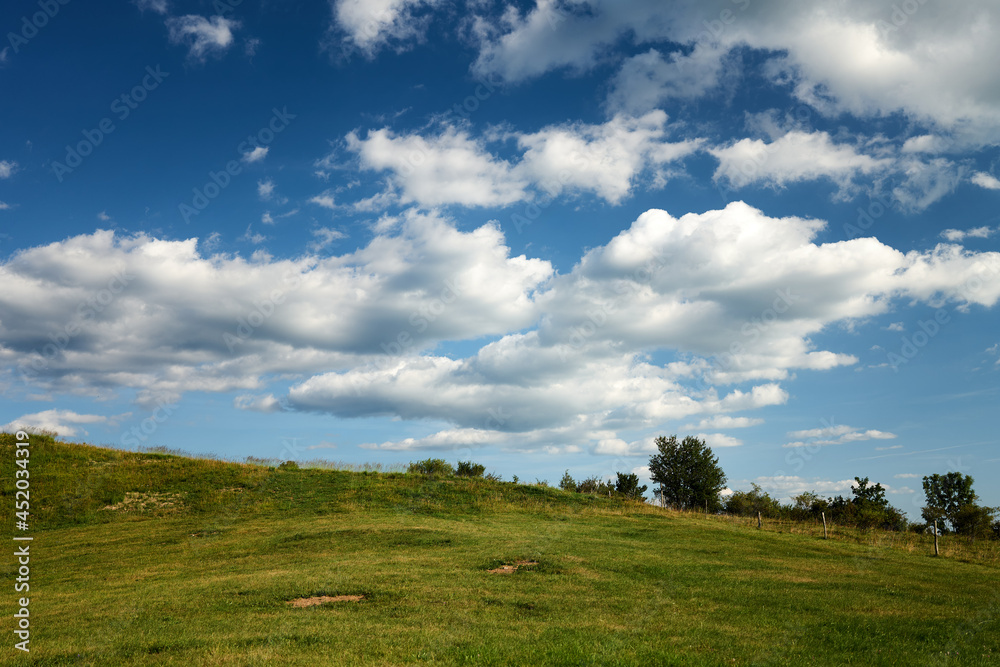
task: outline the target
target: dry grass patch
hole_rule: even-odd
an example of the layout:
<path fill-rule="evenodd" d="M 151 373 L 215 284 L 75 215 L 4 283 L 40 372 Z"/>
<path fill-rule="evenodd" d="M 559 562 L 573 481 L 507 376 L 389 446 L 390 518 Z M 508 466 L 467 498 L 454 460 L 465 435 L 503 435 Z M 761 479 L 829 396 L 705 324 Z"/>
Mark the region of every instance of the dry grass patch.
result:
<path fill-rule="evenodd" d="M 523 567 L 528 568 L 536 566 L 540 563 L 536 561 L 520 560 L 512 564 L 506 564 L 494 569 L 486 570 L 490 573 L 497 574 L 511 574 Z"/>
<path fill-rule="evenodd" d="M 321 605 L 332 602 L 359 602 L 365 599 L 365 595 L 340 595 L 336 596 L 318 596 L 296 599 L 287 601 L 286 604 L 295 608 L 301 608 Z"/>

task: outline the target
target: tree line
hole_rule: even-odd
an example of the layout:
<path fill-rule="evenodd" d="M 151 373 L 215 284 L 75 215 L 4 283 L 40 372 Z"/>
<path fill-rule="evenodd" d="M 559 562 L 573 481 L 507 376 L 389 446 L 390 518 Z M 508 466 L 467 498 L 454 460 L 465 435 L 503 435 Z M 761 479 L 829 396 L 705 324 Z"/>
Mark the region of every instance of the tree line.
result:
<path fill-rule="evenodd" d="M 957 472 L 925 476 L 922 480 L 926 503 L 922 510 L 923 522 L 910 523 L 903 512 L 890 504 L 880 483 L 872 484 L 868 477 L 856 477 L 850 497 L 839 496 L 824 498 L 812 491 L 794 497 L 791 504 L 783 504 L 753 483 L 751 491 L 735 491 L 723 497 L 727 477 L 704 440 L 689 436 L 678 442 L 676 436 L 661 437 L 656 438 L 657 453 L 649 459 L 650 478 L 655 483 L 654 498 L 659 504 L 679 509 L 698 510 L 742 516 L 807 520 L 825 517 L 836 524 L 864 528 L 877 527 L 890 530 L 925 530 L 937 521 L 938 531 L 971 537 L 1000 539 L 1000 522 L 997 518 L 1000 509 L 983 506 L 973 488 L 973 477 Z"/>

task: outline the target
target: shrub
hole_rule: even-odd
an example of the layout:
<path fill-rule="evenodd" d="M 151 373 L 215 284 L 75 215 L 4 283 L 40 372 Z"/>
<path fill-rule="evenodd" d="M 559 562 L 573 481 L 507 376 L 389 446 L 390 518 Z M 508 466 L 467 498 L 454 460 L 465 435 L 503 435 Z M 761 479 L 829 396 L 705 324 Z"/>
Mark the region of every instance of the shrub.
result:
<path fill-rule="evenodd" d="M 603 495 L 607 495 L 614 490 L 612 486 L 598 477 L 594 476 L 586 479 L 582 481 L 578 484 L 576 489 L 578 493 L 586 493 Z"/>
<path fill-rule="evenodd" d="M 459 461 L 455 473 L 457 476 L 468 477 L 483 477 L 485 470 L 485 466 L 469 461 Z"/>
<path fill-rule="evenodd" d="M 440 474 L 441 475 L 450 475 L 454 474 L 454 469 L 451 464 L 442 459 L 427 458 L 426 460 L 410 463 L 408 468 L 408 472 L 430 475 Z"/>
<path fill-rule="evenodd" d="M 278 465 L 278 469 L 285 470 L 298 470 L 300 469 L 296 461 L 288 460 Z"/>

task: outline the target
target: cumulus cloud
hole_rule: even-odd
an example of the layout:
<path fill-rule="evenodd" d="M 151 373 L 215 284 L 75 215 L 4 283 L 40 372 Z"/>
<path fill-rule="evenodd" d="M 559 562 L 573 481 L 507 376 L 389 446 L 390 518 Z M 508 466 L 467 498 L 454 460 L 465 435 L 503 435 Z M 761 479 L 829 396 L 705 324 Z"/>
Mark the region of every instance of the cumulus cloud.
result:
<path fill-rule="evenodd" d="M 607 105 L 611 110 L 639 114 L 647 112 L 673 100 L 682 100 L 700 97 L 710 90 L 718 86 L 725 52 L 705 42 L 697 43 L 689 55 L 677 50 L 664 57 L 656 48 L 626 59 L 612 80 Z"/>
<path fill-rule="evenodd" d="M 197 61 L 204 61 L 209 55 L 222 55 L 234 42 L 233 31 L 240 27 L 239 21 L 228 19 L 222 16 L 213 16 L 207 19 L 199 15 L 186 15 L 179 17 L 172 17 L 166 20 L 170 41 L 177 44 L 186 43 L 189 49 L 189 59 Z"/>
<path fill-rule="evenodd" d="M 397 51 L 404 50 L 410 42 L 422 40 L 429 18 L 426 14 L 421 16 L 419 10 L 439 4 L 439 0 L 335 0 L 331 2 L 336 28 L 342 33 L 345 44 L 350 45 L 370 56 L 386 45 L 393 45 Z"/>
<path fill-rule="evenodd" d="M 258 182 L 257 186 L 258 196 L 263 200 L 268 200 L 273 196 L 275 188 L 274 182 L 270 179 L 265 179 Z"/>
<path fill-rule="evenodd" d="M 692 54 L 709 47 L 722 52 L 749 47 L 771 57 L 767 70 L 777 80 L 788 85 L 801 100 L 831 116 L 846 112 L 865 117 L 877 117 L 899 112 L 981 143 L 990 143 L 1000 120 L 996 82 L 980 65 L 1000 58 L 995 23 L 988 18 L 994 8 L 990 0 L 977 0 L 963 4 L 959 11 L 949 6 L 922 3 L 911 13 L 903 13 L 893 0 L 844 0 L 831 12 L 824 6 L 808 3 L 733 3 L 728 0 L 668 3 L 657 0 L 581 0 L 569 8 L 555 0 L 537 0 L 526 13 L 510 8 L 501 20 L 479 29 L 480 53 L 474 70 L 481 74 L 495 73 L 510 81 L 526 80 L 556 69 L 585 70 L 603 62 L 603 54 L 622 38 L 639 45 L 667 41 L 687 46 Z M 675 74 L 664 83 L 684 90 L 682 75 Z M 639 86 L 633 86 L 640 101 L 654 93 Z M 622 71 L 643 66 L 627 60 Z M 653 90 L 661 85 L 655 74 L 651 80 Z"/>
<path fill-rule="evenodd" d="M 471 138 L 466 132 L 449 128 L 436 137 L 423 137 L 415 134 L 399 136 L 387 129 L 369 131 L 363 139 L 353 132 L 346 137 L 348 149 L 358 154 L 363 169 L 391 172 L 390 183 L 400 191 L 399 199 L 404 204 L 416 203 L 430 207 L 448 204 L 458 204 L 466 206 L 491 206 L 504 205 L 524 199 L 527 182 L 515 175 L 508 163 L 489 154 L 482 142 Z"/>
<path fill-rule="evenodd" d="M 990 174 L 983 172 L 975 172 L 971 178 L 971 182 L 983 188 L 991 190 L 1000 190 L 1000 180 Z"/>
<path fill-rule="evenodd" d="M 267 155 L 269 151 L 269 147 L 262 147 L 258 146 L 252 150 L 243 154 L 242 160 L 247 163 L 254 163 L 263 160 Z"/>
<path fill-rule="evenodd" d="M 406 135 L 398 136 L 387 129 L 369 131 L 364 139 L 353 132 L 346 137 L 348 149 L 357 154 L 363 168 L 389 173 L 389 190 L 379 199 L 384 203 L 397 198 L 403 204 L 417 203 L 429 207 L 453 204 L 468 206 L 500 206 L 530 199 L 542 192 L 552 197 L 566 191 L 591 192 L 615 205 L 630 194 L 636 177 L 647 168 L 656 169 L 680 160 L 699 149 L 703 142 L 697 139 L 671 142 L 665 140 L 668 133 L 667 116 L 661 111 L 653 111 L 641 117 L 616 116 L 605 123 L 596 125 L 579 123 L 550 126 L 533 133 L 512 134 L 520 151 L 519 160 L 512 162 L 501 158 L 491 152 L 484 140 L 471 137 L 467 132 L 449 126 L 437 136 Z"/>
<path fill-rule="evenodd" d="M 59 409 L 51 409 L 40 412 L 24 415 L 0 427 L 0 431 L 9 432 L 20 430 L 38 431 L 43 430 L 54 432 L 63 437 L 77 437 L 88 433 L 79 426 L 85 424 L 106 424 L 115 425 L 118 418 L 96 415 L 80 414 L 69 410 Z"/>
<path fill-rule="evenodd" d="M 326 209 L 335 210 L 336 208 L 336 204 L 333 195 L 328 191 L 312 197 L 308 201 L 311 203 Z"/>
<path fill-rule="evenodd" d="M 167 395 L 197 390 L 212 391 L 252 390 L 261 386 L 261 377 L 269 372 L 292 373 L 357 366 L 383 353 L 383 344 L 398 344 L 396 333 L 407 332 L 407 351 L 416 353 L 444 338 L 455 340 L 498 334 L 527 326 L 538 317 L 532 293 L 552 272 L 548 262 L 509 255 L 501 232 L 491 224 L 463 233 L 438 217 L 409 214 L 392 236 L 380 235 L 355 252 L 337 256 L 273 260 L 262 254 L 253 259 L 198 255 L 197 240 L 167 241 L 144 236 L 118 237 L 107 230 L 20 252 L 2 266 L 8 288 L 0 298 L 0 321 L 4 322 L 0 359 L 15 376 L 52 390 L 85 392 L 109 385 Z M 443 303 L 462 297 L 464 307 L 438 312 Z M 91 305 L 98 297 L 108 303 L 97 309 Z"/>
<path fill-rule="evenodd" d="M 284 408 L 350 417 L 384 416 L 444 423 L 444 430 L 398 446 L 427 449 L 466 429 L 506 434 L 505 444 L 525 449 L 587 445 L 598 453 L 634 455 L 650 451 L 651 441 L 642 435 L 675 420 L 698 421 L 699 431 L 721 447 L 740 443 L 713 430 L 752 425 L 756 420 L 727 416 L 787 402 L 789 393 L 780 383 L 794 370 L 822 370 L 857 362 L 852 355 L 816 347 L 815 334 L 836 323 L 860 321 L 887 312 L 898 300 L 993 306 L 1000 292 L 1000 253 L 974 253 L 952 244 L 904 254 L 871 238 L 816 245 L 823 221 L 791 217 L 773 218 L 738 201 L 720 210 L 674 217 L 662 210 L 649 210 L 607 243 L 588 251 L 568 273 L 558 275 L 547 261 L 509 254 L 502 231 L 493 223 L 465 232 L 438 214 L 409 211 L 376 227 L 371 242 L 347 254 L 275 259 L 260 251 L 249 257 L 199 254 L 197 240 L 170 241 L 103 231 L 20 252 L 1 266 L 8 288 L 0 296 L 0 360 L 14 377 L 46 391 L 98 392 L 110 385 L 133 391 L 146 405 L 190 391 L 239 392 L 241 407 L 271 410 L 277 400 Z M 840 428 L 792 433 L 824 445 L 895 437 L 882 431 Z M 435 349 L 444 342 L 484 339 L 470 355 L 456 358 Z M 286 395 L 268 400 L 270 377 L 294 377 Z M 335 240 L 338 231 L 323 227 L 317 241 Z M 663 351 L 663 363 L 650 363 L 652 351 Z M 630 443 L 618 434 L 637 433 Z"/>
<path fill-rule="evenodd" d="M 794 130 L 770 143 L 759 140 L 743 139 L 730 145 L 709 150 L 720 162 L 714 176 L 716 180 L 724 179 L 733 186 L 739 188 L 755 183 L 779 187 L 799 181 L 828 178 L 847 190 L 857 175 L 869 175 L 888 168 L 893 162 L 885 157 L 878 159 L 859 153 L 851 146 L 834 143 L 827 132 L 806 132 Z"/>
<path fill-rule="evenodd" d="M 941 232 L 942 237 L 951 242 L 960 242 L 968 238 L 988 238 L 998 230 L 985 226 L 966 230 L 947 229 Z"/>

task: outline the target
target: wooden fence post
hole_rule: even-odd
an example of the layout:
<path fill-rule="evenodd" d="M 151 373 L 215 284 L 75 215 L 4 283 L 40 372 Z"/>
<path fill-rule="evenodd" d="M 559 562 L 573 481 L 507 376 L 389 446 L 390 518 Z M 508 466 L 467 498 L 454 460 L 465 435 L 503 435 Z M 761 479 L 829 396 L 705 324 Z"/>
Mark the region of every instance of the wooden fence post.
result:
<path fill-rule="evenodd" d="M 758 528 L 759 530 L 762 526 L 761 514 L 762 513 L 758 512 Z"/>
<path fill-rule="evenodd" d="M 821 512 L 822 520 L 823 520 L 824 534 L 824 539 L 827 539 L 827 525 L 825 517 L 825 512 Z"/>
<path fill-rule="evenodd" d="M 933 527 L 934 533 L 934 555 L 937 557 L 939 554 L 938 539 L 938 530 L 937 521 L 935 518 Z"/>

